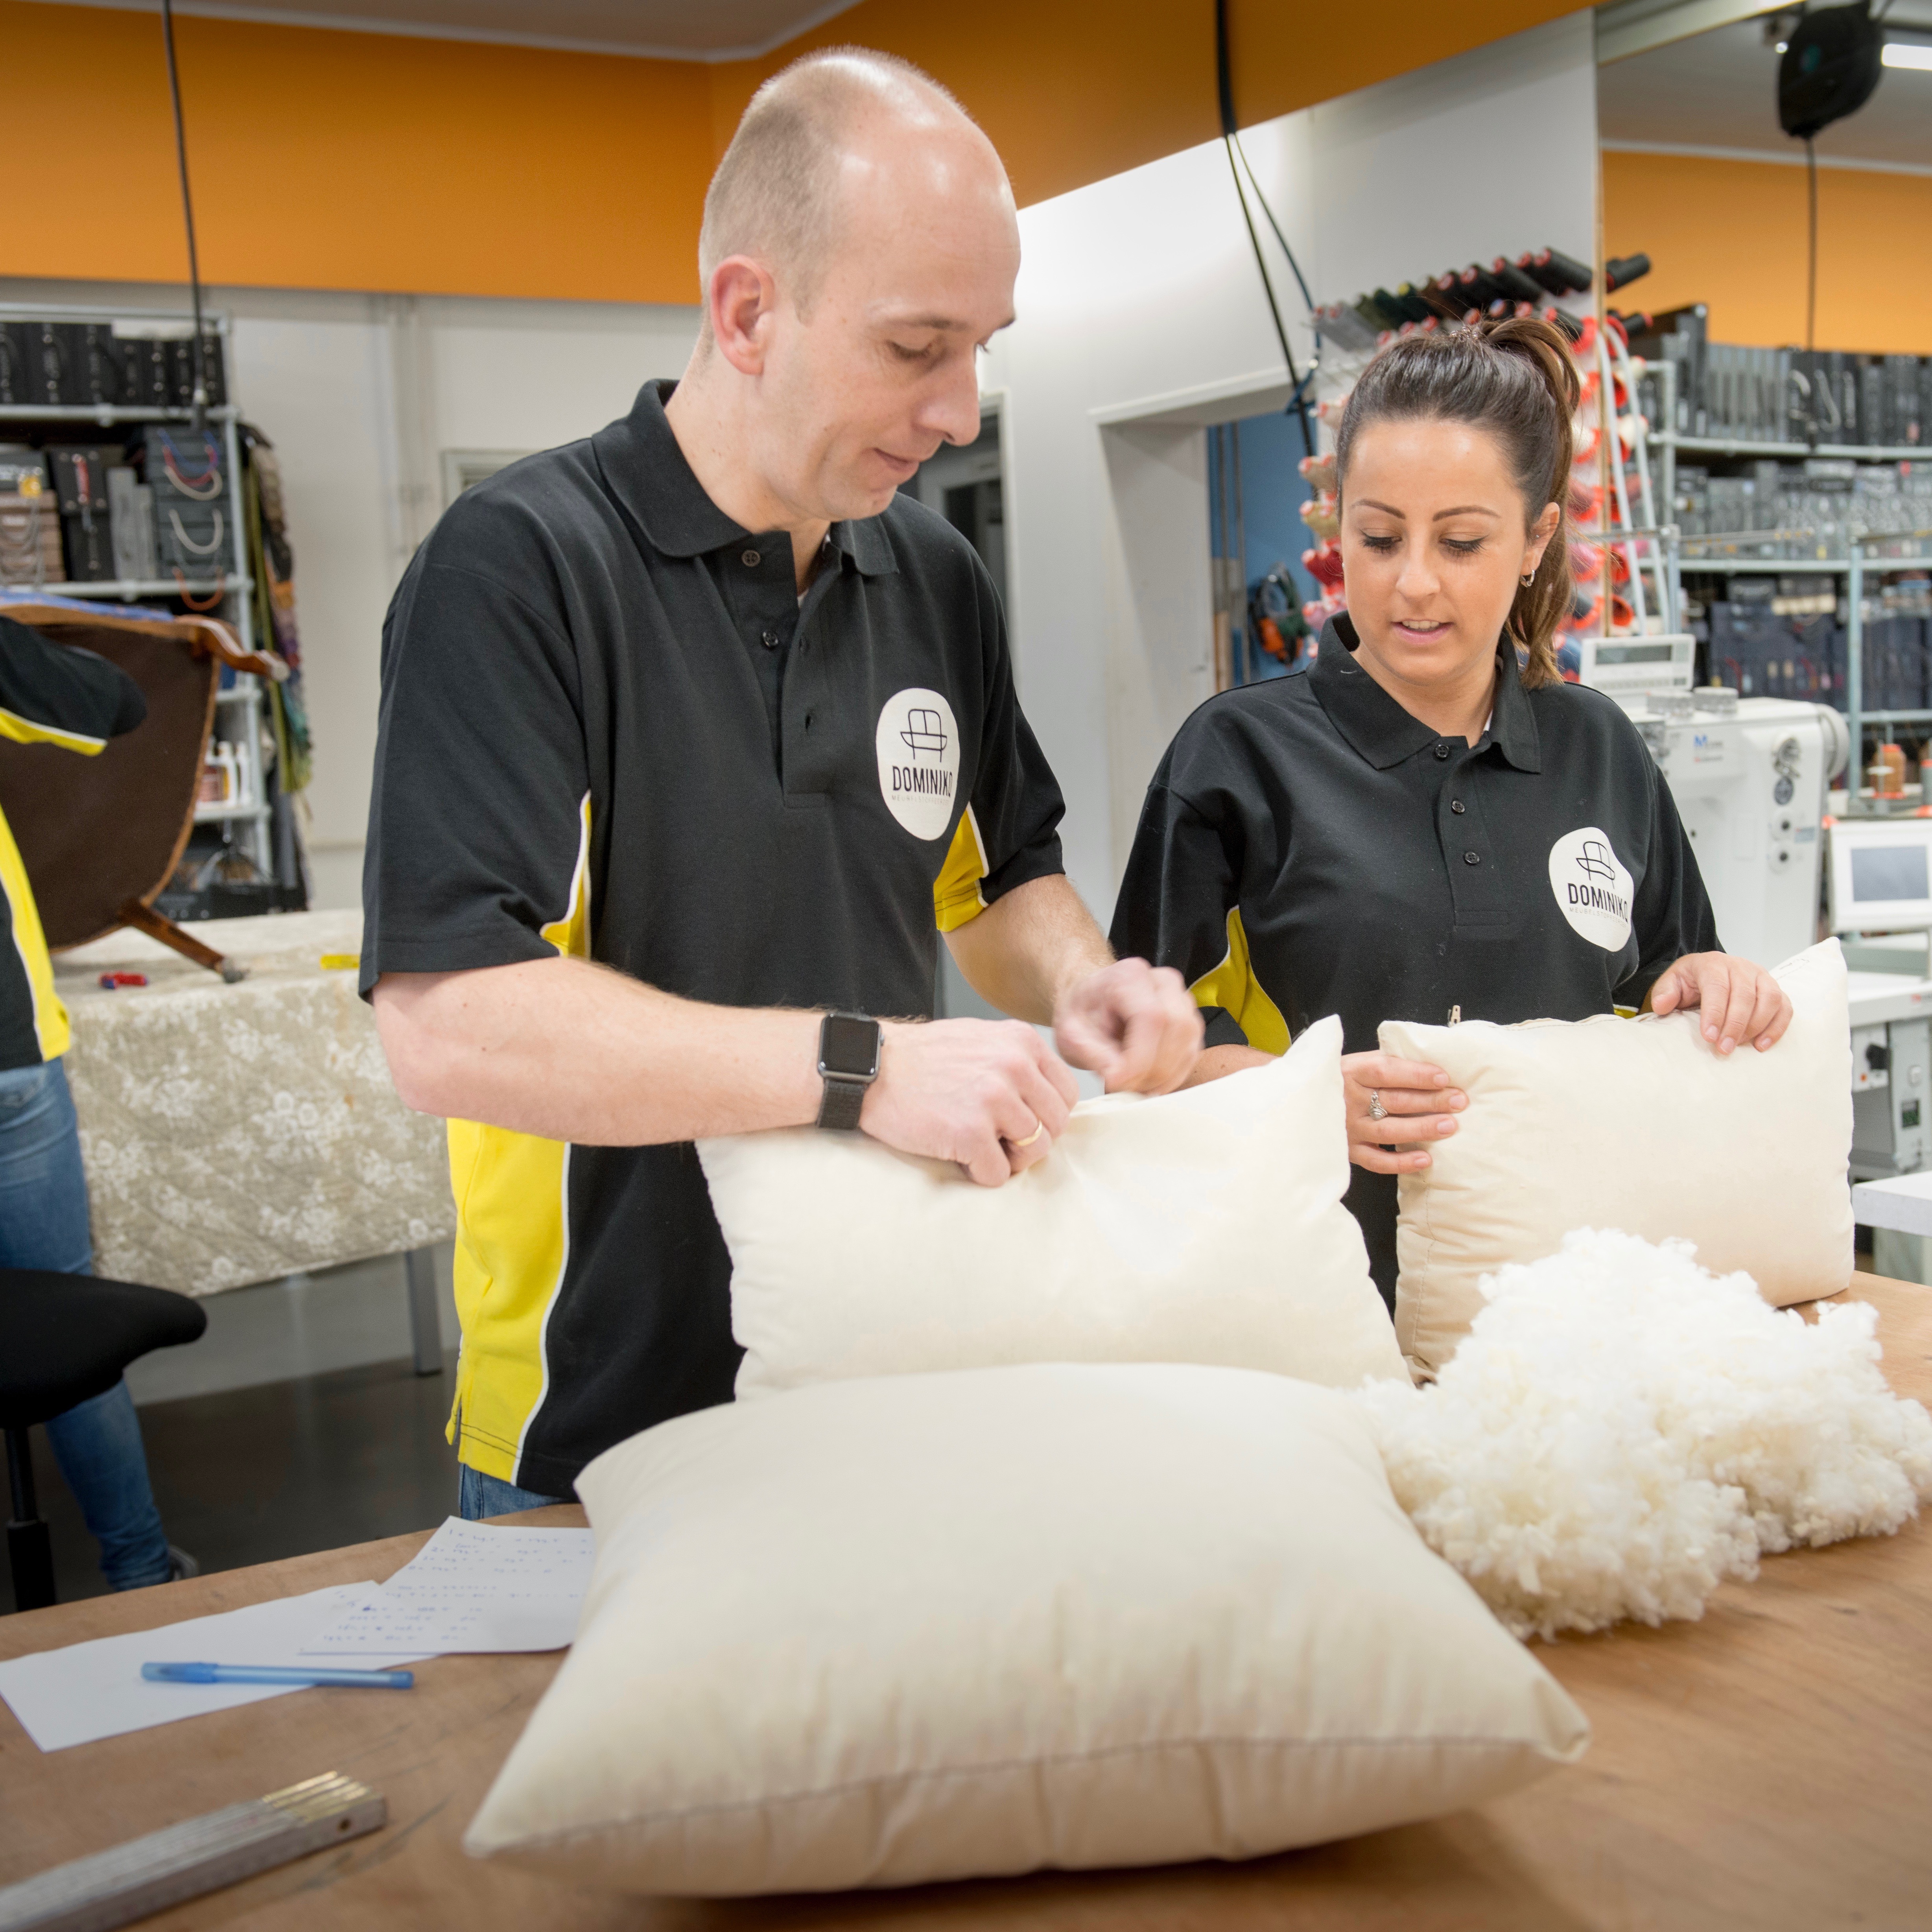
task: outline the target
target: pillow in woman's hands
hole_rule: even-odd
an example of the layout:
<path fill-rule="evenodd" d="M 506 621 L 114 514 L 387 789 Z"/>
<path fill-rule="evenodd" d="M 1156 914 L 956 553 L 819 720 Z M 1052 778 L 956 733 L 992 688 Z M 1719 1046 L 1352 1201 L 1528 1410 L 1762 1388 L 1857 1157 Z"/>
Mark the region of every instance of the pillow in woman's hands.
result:
<path fill-rule="evenodd" d="M 747 1352 L 737 1379 L 739 1396 L 830 1379 L 1047 1360 L 1188 1362 L 1261 1369 L 1339 1387 L 1404 1373 L 1386 1311 L 1370 1276 L 1359 1228 L 1342 1202 L 1348 1179 L 1337 1020 L 1311 1026 L 1280 1061 L 1158 1099 L 1114 1096 L 1082 1104 L 1047 1159 L 993 1190 L 971 1184 L 954 1164 L 899 1154 L 864 1136 L 799 1129 L 707 1141 L 699 1146 L 717 1215 L 733 1257 L 733 1330 Z"/>
<path fill-rule="evenodd" d="M 1699 1264 L 1717 1274 L 1744 1270 L 1778 1306 L 1833 1294 L 1846 1286 L 1852 1268 L 1854 1231 L 1846 1168 L 1852 1136 L 1851 1069 L 1845 964 L 1833 939 L 1774 969 L 1795 1009 L 1790 1030 L 1774 1047 L 1719 1057 L 1702 1036 L 1698 1014 L 1446 1027 L 1384 1022 L 1378 1032 L 1384 1051 L 1442 1066 L 1469 1098 L 1455 1135 L 1432 1146 L 1430 1168 L 1400 1177 L 1396 1335 L 1413 1370 L 1430 1375 L 1452 1354 L 1481 1306 L 1483 1275 L 1554 1254 L 1573 1228 L 1618 1229 L 1655 1243 L 1679 1237 L 1694 1244 Z"/>

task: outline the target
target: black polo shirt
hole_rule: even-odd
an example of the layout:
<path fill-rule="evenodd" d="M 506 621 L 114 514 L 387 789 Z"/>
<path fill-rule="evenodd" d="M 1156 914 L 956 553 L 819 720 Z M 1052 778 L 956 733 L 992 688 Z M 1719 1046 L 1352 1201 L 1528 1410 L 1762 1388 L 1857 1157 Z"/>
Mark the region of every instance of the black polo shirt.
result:
<path fill-rule="evenodd" d="M 399 586 L 384 628 L 380 721 L 365 872 L 362 988 L 385 972 L 445 972 L 568 955 L 592 958 L 671 993 L 726 1005 L 850 1007 L 887 1016 L 932 1013 L 938 932 L 962 924 L 1013 886 L 1060 870 L 1058 789 L 1018 706 L 1000 605 L 978 556 L 944 520 L 902 496 L 878 518 L 837 526 L 802 606 L 788 536 L 744 531 L 708 500 L 682 457 L 662 411 L 670 385 L 647 385 L 630 415 L 586 441 L 525 460 L 464 494 L 436 525 Z M 458 1304 L 465 1332 L 456 1403 L 463 1461 L 538 1492 L 566 1495 L 584 1463 L 616 1442 L 667 1417 L 730 1399 L 740 1352 L 730 1334 L 729 1262 L 692 1147 L 569 1148 L 484 1125 L 450 1123 Z"/>
<path fill-rule="evenodd" d="M 1246 1043 L 1278 1053 L 1313 1019 L 1340 1015 L 1348 1052 L 1375 1050 L 1381 1021 L 1581 1019 L 1641 1004 L 1653 980 L 1676 958 L 1718 946 L 1708 898 L 1665 782 L 1636 728 L 1608 696 L 1568 683 L 1526 690 L 1511 647 L 1500 646 L 1494 716 L 1480 742 L 1441 738 L 1384 691 L 1353 659 L 1356 637 L 1345 614 L 1326 626 L 1310 672 L 1224 692 L 1197 709 L 1175 738 L 1150 784 L 1112 924 L 1115 950 L 1179 968 L 1207 1012 L 1209 1046 Z M 1396 1179 L 1356 1169 L 1348 1201 L 1363 1225 L 1377 1282 L 1393 1304 Z"/>

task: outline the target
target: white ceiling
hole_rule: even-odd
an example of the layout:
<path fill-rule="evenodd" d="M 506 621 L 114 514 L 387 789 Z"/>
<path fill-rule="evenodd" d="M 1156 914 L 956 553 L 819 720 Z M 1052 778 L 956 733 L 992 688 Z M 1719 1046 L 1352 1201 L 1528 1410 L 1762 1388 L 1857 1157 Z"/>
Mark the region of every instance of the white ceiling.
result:
<path fill-rule="evenodd" d="M 1782 134 L 1776 115 L 1775 86 L 1778 56 L 1760 19 L 1742 21 L 1604 65 L 1598 73 L 1599 134 L 1607 146 L 1628 142 L 1677 149 L 1721 149 L 1802 160 L 1802 144 Z M 1870 100 L 1854 115 L 1824 130 L 1816 140 L 1819 158 L 1932 172 L 1932 72 L 1887 68 Z M 1894 0 L 1886 22 L 1914 38 L 1932 38 L 1932 0 Z"/>
<path fill-rule="evenodd" d="M 176 14 L 651 57 L 712 62 L 760 56 L 850 7 L 855 0 L 176 0 Z M 159 14 L 158 0 L 64 0 L 64 3 Z"/>

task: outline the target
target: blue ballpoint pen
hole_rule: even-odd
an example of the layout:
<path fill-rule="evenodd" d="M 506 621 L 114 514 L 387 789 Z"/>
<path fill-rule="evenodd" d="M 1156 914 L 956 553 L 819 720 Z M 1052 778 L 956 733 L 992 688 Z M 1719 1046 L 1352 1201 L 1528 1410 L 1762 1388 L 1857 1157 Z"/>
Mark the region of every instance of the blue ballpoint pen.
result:
<path fill-rule="evenodd" d="M 198 1662 L 148 1662 L 142 1666 L 142 1677 L 147 1681 L 200 1684 L 266 1684 L 405 1688 L 413 1687 L 413 1672 L 406 1670 L 364 1670 L 323 1668 L 234 1666 Z"/>

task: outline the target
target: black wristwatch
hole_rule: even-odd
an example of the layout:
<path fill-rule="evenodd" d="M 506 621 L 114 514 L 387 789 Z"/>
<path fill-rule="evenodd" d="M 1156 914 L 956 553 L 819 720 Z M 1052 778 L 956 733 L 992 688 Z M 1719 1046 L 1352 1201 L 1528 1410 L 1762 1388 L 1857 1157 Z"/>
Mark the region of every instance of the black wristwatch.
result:
<path fill-rule="evenodd" d="M 867 1090 L 879 1075 L 884 1030 L 878 1020 L 854 1012 L 835 1012 L 826 1015 L 821 1022 L 818 1071 L 824 1082 L 824 1096 L 816 1124 L 821 1129 L 856 1130 Z"/>

